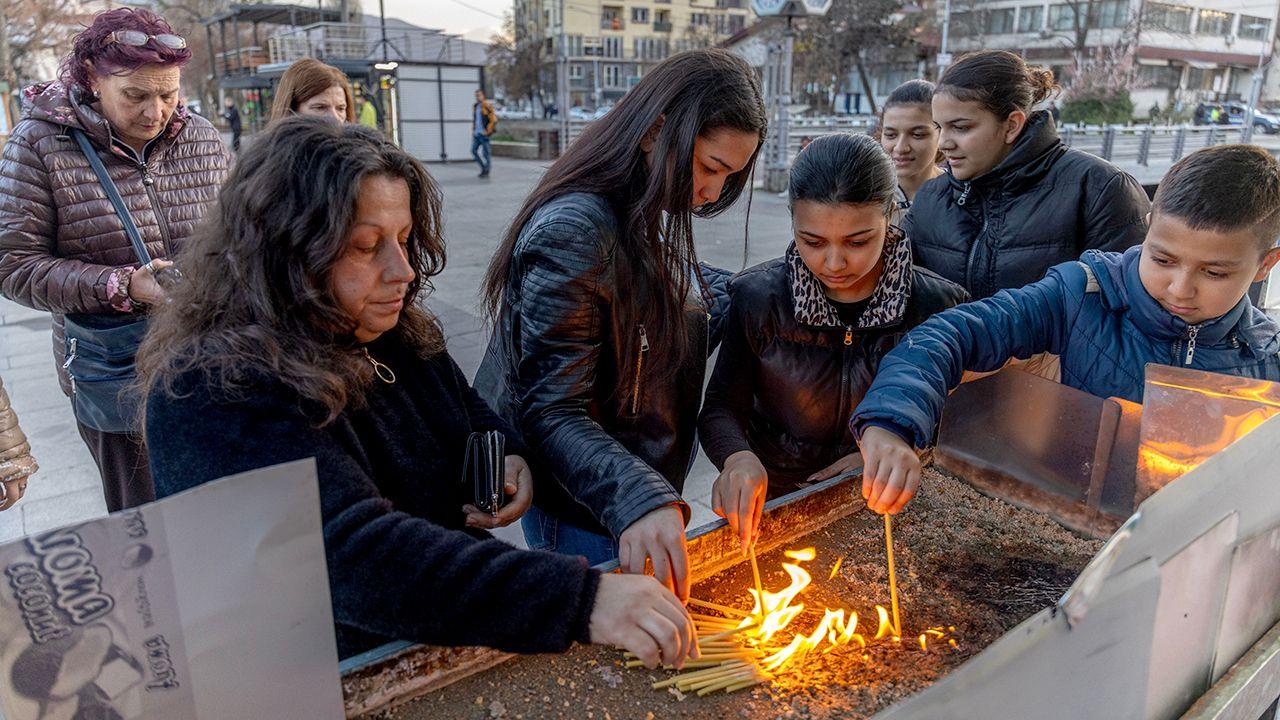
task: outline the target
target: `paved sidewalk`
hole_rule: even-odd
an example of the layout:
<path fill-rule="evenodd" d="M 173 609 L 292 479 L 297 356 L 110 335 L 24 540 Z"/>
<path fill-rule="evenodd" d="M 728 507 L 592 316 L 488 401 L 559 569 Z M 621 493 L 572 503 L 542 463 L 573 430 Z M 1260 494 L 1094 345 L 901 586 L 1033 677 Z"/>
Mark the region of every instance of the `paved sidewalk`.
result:
<path fill-rule="evenodd" d="M 102 515 L 105 509 L 96 468 L 76 429 L 69 403 L 58 387 L 51 346 L 49 316 L 0 298 L 0 372 L 42 470 L 30 482 L 27 496 L 12 510 L 0 513 L 0 542 Z M 487 264 L 510 220 L 543 171 L 546 163 L 496 158 L 490 179 L 477 178 L 475 164 L 428 165 L 444 194 L 445 231 L 448 260 L 445 271 L 433 281 L 435 289 L 426 303 L 442 319 L 450 352 L 469 377 L 474 377 L 490 333 L 480 317 L 478 293 Z M 747 204 L 745 198 L 720 218 L 694 221 L 699 255 L 704 261 L 733 270 L 741 269 Z M 753 195 L 750 217 L 751 265 L 781 254 L 790 238 L 790 223 L 783 198 L 758 191 Z M 708 503 L 715 470 L 701 453 L 686 483 L 685 494 L 694 510 L 692 527 L 714 518 Z M 512 543 L 524 545 L 517 525 L 497 533 Z"/>

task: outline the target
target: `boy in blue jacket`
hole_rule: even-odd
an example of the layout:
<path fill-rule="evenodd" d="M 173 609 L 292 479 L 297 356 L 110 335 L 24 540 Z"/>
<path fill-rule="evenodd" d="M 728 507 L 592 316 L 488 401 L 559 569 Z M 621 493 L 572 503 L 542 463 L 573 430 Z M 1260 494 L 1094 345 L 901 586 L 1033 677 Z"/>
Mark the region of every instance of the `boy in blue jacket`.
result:
<path fill-rule="evenodd" d="M 863 495 L 872 511 L 894 514 L 901 510 L 919 488 L 921 465 L 914 448 L 931 446 L 947 393 L 959 384 L 965 370 L 995 371 L 1012 358 L 1026 359 L 1044 351 L 1060 356 L 1062 383 L 1098 396 L 1142 401 L 1145 364 L 1158 363 L 1280 382 L 1280 328 L 1245 297 L 1250 285 L 1264 278 L 1280 258 L 1280 163 L 1268 153 L 1251 145 L 1226 145 L 1197 151 L 1174 164 L 1155 193 L 1145 242 L 1122 253 L 1089 251 L 1079 261 L 1055 265 L 1041 281 L 937 314 L 908 334 L 882 361 L 874 382 L 850 419 L 864 462 Z"/>

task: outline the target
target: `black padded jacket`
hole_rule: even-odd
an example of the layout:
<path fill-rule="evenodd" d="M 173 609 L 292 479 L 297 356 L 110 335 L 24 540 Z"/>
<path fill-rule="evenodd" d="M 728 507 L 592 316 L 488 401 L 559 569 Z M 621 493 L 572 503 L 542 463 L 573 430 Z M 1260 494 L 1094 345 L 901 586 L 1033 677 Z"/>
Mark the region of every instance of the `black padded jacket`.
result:
<path fill-rule="evenodd" d="M 1047 111 L 1034 112 L 1010 153 L 996 168 L 970 181 L 959 181 L 948 172 L 922 185 L 903 224 L 913 246 L 916 263 L 964 287 L 977 300 L 1003 289 L 1017 288 L 1040 280 L 1051 266 L 1078 259 L 1088 248 L 1119 252 L 1142 241 L 1146 231 L 1145 217 L 1150 207 L 1146 193 L 1133 177 L 1098 156 L 1064 146 Z"/>
<path fill-rule="evenodd" d="M 726 285 L 729 274 L 702 264 L 699 270 L 711 294 L 705 299 L 696 278 L 687 308 L 689 346 L 683 363 L 666 382 L 645 371 L 643 349 L 632 391 L 619 398 L 615 392 L 621 346 L 612 332 L 610 319 L 617 304 L 628 301 L 626 288 L 618 288 L 612 272 L 619 229 L 618 216 L 606 197 L 575 192 L 555 199 L 540 207 L 522 229 L 516 243 L 502 307 L 474 385 L 494 409 L 523 435 L 535 479 L 535 504 L 548 513 L 588 530 L 617 537 L 631 524 L 655 509 L 676 504 L 689 520 L 689 509 L 681 496 L 684 479 L 695 457 L 697 420 L 708 356 L 718 342 L 718 329 L 727 301 Z"/>
<path fill-rule="evenodd" d="M 730 306 L 723 343 L 707 390 L 699 425 L 700 441 L 710 460 L 721 470 L 728 456 L 746 449 L 755 453 L 769 474 L 769 498 L 806 486 L 808 476 L 857 449 L 847 420 L 873 381 L 881 360 L 908 331 L 932 315 L 968 299 L 962 288 L 927 270 L 912 265 L 910 247 L 901 237 L 887 248 L 884 272 L 856 322 L 846 323 L 826 299 L 821 284 L 803 264 L 793 244 L 784 256 L 743 271 L 729 283 Z"/>

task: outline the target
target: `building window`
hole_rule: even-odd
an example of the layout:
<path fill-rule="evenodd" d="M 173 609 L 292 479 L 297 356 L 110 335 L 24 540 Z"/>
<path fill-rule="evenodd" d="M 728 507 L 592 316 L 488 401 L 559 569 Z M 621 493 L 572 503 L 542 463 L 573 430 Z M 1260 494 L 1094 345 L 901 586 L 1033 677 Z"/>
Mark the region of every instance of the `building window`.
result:
<path fill-rule="evenodd" d="M 1239 25 L 1237 34 L 1240 39 L 1253 40 L 1265 40 L 1267 36 L 1267 32 L 1269 28 L 1269 21 L 1267 18 L 1245 15 L 1241 15 L 1239 21 Z"/>
<path fill-rule="evenodd" d="M 1177 89 L 1181 78 L 1181 69 L 1168 65 L 1140 65 L 1138 69 L 1138 79 L 1144 85 L 1155 88 L 1166 89 Z"/>
<path fill-rule="evenodd" d="M 1121 28 L 1128 25 L 1130 9 L 1129 0 L 1105 0 L 1095 6 L 1097 15 L 1095 24 L 1096 28 Z"/>
<path fill-rule="evenodd" d="M 1230 34 L 1234 14 L 1214 10 L 1200 9 L 1197 27 L 1197 33 L 1202 35 L 1225 36 Z"/>
<path fill-rule="evenodd" d="M 690 25 L 696 28 L 701 27 L 706 27 L 712 24 L 711 16 L 706 13 L 691 13 Z"/>
<path fill-rule="evenodd" d="M 742 31 L 745 29 L 746 21 L 746 15 L 729 15 L 729 34 L 734 34 Z"/>
<path fill-rule="evenodd" d="M 1044 21 L 1044 6 L 1036 5 L 1038 6 L 1026 6 L 1019 8 L 1018 15 L 1018 33 L 1037 33 L 1043 29 Z"/>
<path fill-rule="evenodd" d="M 744 0 L 716 0 L 716 7 L 723 9 L 742 9 L 745 7 Z"/>
<path fill-rule="evenodd" d="M 619 37 L 605 37 L 603 40 L 603 56 L 611 58 L 621 58 L 623 51 L 623 38 Z"/>
<path fill-rule="evenodd" d="M 649 9 L 642 7 L 633 7 L 631 13 L 631 19 L 633 23 L 649 23 Z"/>
<path fill-rule="evenodd" d="M 604 87 L 618 87 L 622 85 L 621 78 L 621 66 L 610 64 L 603 67 Z"/>
<path fill-rule="evenodd" d="M 582 65 L 574 63 L 569 64 L 569 78 L 572 80 L 581 80 L 584 76 L 584 70 Z"/>
<path fill-rule="evenodd" d="M 1076 30 L 1076 8 L 1071 5 L 1054 5 L 1050 6 L 1049 19 L 1049 26 L 1051 30 L 1058 31 Z"/>
<path fill-rule="evenodd" d="M 607 30 L 620 30 L 624 29 L 623 14 L 624 10 L 622 7 L 610 6 L 602 6 L 601 13 L 601 28 Z"/>
<path fill-rule="evenodd" d="M 986 32 L 989 34 L 1006 34 L 1014 31 L 1015 8 L 1002 8 L 988 11 L 986 21 Z"/>
<path fill-rule="evenodd" d="M 976 13 L 969 11 L 958 12 L 953 13 L 951 19 L 950 33 L 957 37 L 967 37 L 977 34 L 975 25 L 977 21 Z"/>
<path fill-rule="evenodd" d="M 1192 8 L 1183 6 L 1152 2 L 1147 2 L 1144 7 L 1144 22 L 1148 27 L 1176 33 L 1189 33 L 1191 28 Z"/>
<path fill-rule="evenodd" d="M 566 35 L 567 45 L 567 52 L 568 56 L 572 57 L 583 56 L 583 37 L 580 35 Z"/>

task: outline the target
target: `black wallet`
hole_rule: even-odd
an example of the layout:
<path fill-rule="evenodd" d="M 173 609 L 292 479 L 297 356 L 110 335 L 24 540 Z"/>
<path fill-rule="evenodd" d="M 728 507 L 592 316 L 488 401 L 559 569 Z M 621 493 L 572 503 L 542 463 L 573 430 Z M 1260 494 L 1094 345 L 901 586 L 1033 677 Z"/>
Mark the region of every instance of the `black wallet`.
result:
<path fill-rule="evenodd" d="M 471 488 L 473 503 L 481 511 L 496 515 L 504 504 L 505 498 L 504 478 L 505 474 L 505 438 L 499 431 L 472 432 L 468 437 L 465 455 L 462 483 Z"/>

